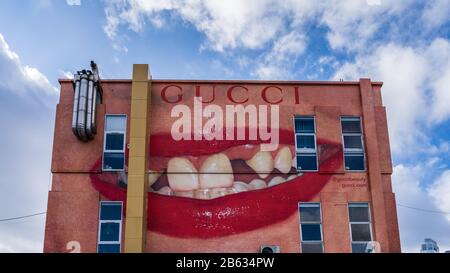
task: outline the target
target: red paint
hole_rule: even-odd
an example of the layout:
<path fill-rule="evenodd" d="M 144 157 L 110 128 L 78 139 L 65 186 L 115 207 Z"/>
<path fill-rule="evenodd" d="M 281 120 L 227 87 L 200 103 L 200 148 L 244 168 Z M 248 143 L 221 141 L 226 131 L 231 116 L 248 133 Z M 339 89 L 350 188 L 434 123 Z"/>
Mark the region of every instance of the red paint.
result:
<path fill-rule="evenodd" d="M 238 193 L 210 200 L 203 200 L 169 196 L 149 193 L 148 200 L 148 228 L 153 231 L 168 235 L 179 237 L 213 238 L 236 234 L 253 230 L 279 222 L 286 219 L 296 211 L 299 201 L 308 201 L 318 193 L 328 181 L 332 175 L 319 175 L 312 173 L 308 173 L 289 182 L 265 189 Z"/>
<path fill-rule="evenodd" d="M 270 104 L 278 104 L 282 102 L 283 100 L 283 98 L 282 93 L 283 93 L 282 89 L 276 86 L 268 86 L 262 89 L 262 93 L 261 95 L 264 101 Z M 267 91 L 271 88 L 278 89 L 281 95 L 280 99 L 277 101 L 272 101 L 271 103 L 267 97 Z"/>
<path fill-rule="evenodd" d="M 255 140 L 225 140 L 226 130 L 224 130 L 224 140 L 214 140 L 208 141 L 188 140 L 176 141 L 169 134 L 165 133 L 151 135 L 149 152 L 150 156 L 162 156 L 169 157 L 189 155 L 195 156 L 212 154 L 221 152 L 231 147 L 240 145 L 251 144 L 255 145 L 263 143 L 268 143 L 271 141 L 262 141 L 259 137 Z M 283 129 L 279 129 L 279 140 L 280 144 L 294 145 L 294 139 L 293 132 Z M 249 136 L 249 129 L 248 126 L 245 130 L 245 135 Z M 234 127 L 234 135 L 236 139 L 238 129 Z M 272 130 L 269 127 L 268 130 Z M 191 139 L 193 139 L 192 135 Z"/>
<path fill-rule="evenodd" d="M 201 94 L 201 87 L 200 85 L 196 85 L 196 97 L 200 97 L 201 102 L 206 103 L 212 103 L 215 99 L 215 85 L 212 86 L 212 98 L 208 101 L 204 100 L 204 98 Z"/>
<path fill-rule="evenodd" d="M 161 96 L 162 100 L 168 103 L 177 103 L 181 101 L 182 99 L 182 92 L 183 94 L 182 88 L 178 85 L 166 85 L 161 91 Z M 179 94 L 177 95 L 177 99 L 173 101 L 169 101 L 169 100 L 166 93 L 167 91 L 170 87 L 174 87 L 180 90 Z"/>
<path fill-rule="evenodd" d="M 232 102 L 237 104 L 244 103 L 248 101 L 248 97 L 244 100 L 240 101 L 236 101 L 233 97 L 232 93 L 235 89 L 236 88 L 240 88 L 244 89 L 248 94 L 248 88 L 245 88 L 247 87 L 236 85 L 238 86 L 232 86 L 228 89 L 227 94 L 228 99 Z"/>
<path fill-rule="evenodd" d="M 298 201 L 310 201 L 329 182 L 332 175 L 310 172 L 285 183 L 269 188 L 230 195 L 210 200 L 203 200 L 171 196 L 165 196 L 154 193 L 148 193 L 147 227 L 152 231 L 177 237 L 213 238 L 236 234 L 261 228 L 284 220 L 297 211 Z M 108 199 L 126 201 L 126 191 L 113 184 L 114 180 L 112 174 L 105 173 L 101 174 L 91 174 L 91 180 L 95 188 Z M 318 146 L 326 148 L 319 149 L 319 160 L 321 164 L 342 160 L 342 149 L 340 144 L 327 142 L 319 139 Z M 100 159 L 92 170 L 98 169 L 98 165 L 102 163 Z M 329 154 L 323 152 L 330 149 L 333 153 Z M 170 141 L 171 137 L 165 140 Z M 213 153 L 210 149 L 209 153 Z"/>

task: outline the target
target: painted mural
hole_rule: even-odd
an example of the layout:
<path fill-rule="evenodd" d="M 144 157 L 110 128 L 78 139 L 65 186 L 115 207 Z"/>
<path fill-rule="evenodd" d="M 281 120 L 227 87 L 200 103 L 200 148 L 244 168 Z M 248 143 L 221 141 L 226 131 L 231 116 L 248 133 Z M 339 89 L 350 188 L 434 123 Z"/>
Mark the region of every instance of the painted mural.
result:
<path fill-rule="evenodd" d="M 298 172 L 296 166 L 296 149 L 293 119 L 299 106 L 298 90 L 268 86 L 258 88 L 250 86 L 220 86 L 201 89 L 200 85 L 174 85 L 153 86 L 149 146 L 148 175 L 149 179 L 147 227 L 151 233 L 173 238 L 202 240 L 225 237 L 260 230 L 284 221 L 296 214 L 299 201 L 308 201 L 315 197 L 332 178 L 334 171 L 342 167 L 342 144 L 318 137 L 316 141 L 319 172 Z M 126 173 L 102 172 L 102 161 L 100 157 L 92 167 L 90 178 L 93 186 L 105 199 L 126 201 Z M 230 116 L 234 116 L 234 122 L 230 122 Z"/>

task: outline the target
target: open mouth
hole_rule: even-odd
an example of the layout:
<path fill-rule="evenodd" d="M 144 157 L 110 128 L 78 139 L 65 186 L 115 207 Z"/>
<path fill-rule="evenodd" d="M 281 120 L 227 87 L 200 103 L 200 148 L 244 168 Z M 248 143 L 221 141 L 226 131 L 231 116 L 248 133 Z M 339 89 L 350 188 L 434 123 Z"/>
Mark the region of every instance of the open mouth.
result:
<path fill-rule="evenodd" d="M 150 169 L 155 171 L 149 171 L 149 191 L 155 192 L 159 194 L 199 199 L 212 199 L 231 194 L 261 189 L 280 184 L 297 177 L 297 173 L 293 154 L 294 146 L 282 146 L 275 152 L 261 151 L 259 145 L 248 144 L 233 147 L 221 152 L 210 155 L 175 157 L 170 158 L 162 157 L 152 157 L 150 161 Z"/>
<path fill-rule="evenodd" d="M 150 140 L 149 181 L 147 214 L 147 227 L 151 231 L 181 238 L 206 238 L 221 237 L 253 230 L 285 220 L 298 210 L 298 202 L 311 200 L 330 180 L 332 173 L 311 172 L 297 173 L 295 161 L 294 135 L 292 131 L 280 130 L 280 144 L 277 150 L 270 152 L 260 150 L 261 140 L 247 141 L 175 141 L 167 134 L 151 135 Z M 120 186 L 120 175 L 112 173 L 93 173 L 90 178 L 95 188 L 108 199 L 126 201 L 126 189 Z M 342 159 L 342 148 L 340 144 L 318 139 L 317 144 L 319 166 L 329 169 L 337 169 Z M 101 159 L 92 170 L 98 170 L 101 166 Z"/>

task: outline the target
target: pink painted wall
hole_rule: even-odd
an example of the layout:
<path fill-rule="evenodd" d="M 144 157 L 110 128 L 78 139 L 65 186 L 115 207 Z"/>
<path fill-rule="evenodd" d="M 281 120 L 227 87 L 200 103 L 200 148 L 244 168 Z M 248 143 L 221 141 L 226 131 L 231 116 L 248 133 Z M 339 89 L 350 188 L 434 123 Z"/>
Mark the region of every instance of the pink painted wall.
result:
<path fill-rule="evenodd" d="M 355 83 L 339 82 L 332 83 L 316 82 L 276 82 L 174 81 L 154 80 L 152 84 L 152 97 L 150 134 L 168 133 L 173 120 L 170 116 L 170 108 L 174 105 L 165 101 L 161 94 L 168 85 L 177 85 L 166 90 L 167 101 L 176 101 L 181 87 L 183 93 L 182 102 L 192 107 L 193 98 L 198 87 L 206 100 L 211 99 L 211 92 L 215 87 L 215 105 L 231 104 L 227 94 L 230 87 L 237 85 L 247 88 L 237 88 L 232 93 L 232 98 L 236 101 L 248 100 L 247 104 L 268 104 L 261 95 L 261 90 L 268 86 L 277 86 L 268 92 L 266 100 L 271 101 L 283 100 L 280 104 L 280 120 L 282 128 L 293 130 L 292 116 L 297 115 L 312 115 L 316 117 L 317 138 L 325 139 L 342 145 L 340 115 L 362 116 L 368 171 L 363 173 L 344 172 L 342 160 L 333 161 L 331 165 L 321 166 L 317 175 L 330 175 L 330 179 L 310 201 L 321 201 L 324 245 L 325 252 L 351 252 L 349 231 L 347 202 L 369 202 L 371 206 L 374 239 L 380 242 L 383 252 L 400 252 L 400 245 L 395 202 L 395 196 L 392 192 L 390 177 L 392 171 L 385 109 L 382 105 L 380 84 L 364 80 Z M 98 133 L 93 141 L 86 143 L 79 142 L 71 131 L 73 92 L 71 82 L 61 80 L 61 93 L 56 115 L 52 165 L 53 181 L 49 197 L 44 252 L 67 252 L 66 246 L 69 241 L 80 241 L 82 252 L 96 252 L 99 201 L 112 196 L 98 190 L 92 182 L 92 178 L 107 180 L 107 175 L 101 173 L 101 167 L 98 163 L 102 155 L 104 114 L 130 114 L 130 103 L 131 81 L 103 81 L 103 104 L 98 107 L 97 114 Z M 257 252 L 261 244 L 281 245 L 281 252 L 300 252 L 298 212 L 285 219 L 264 227 L 235 234 L 211 238 L 185 237 L 181 238 L 162 233 L 156 230 L 149 230 L 147 234 L 147 252 Z M 149 215 L 149 222 L 158 220 Z"/>

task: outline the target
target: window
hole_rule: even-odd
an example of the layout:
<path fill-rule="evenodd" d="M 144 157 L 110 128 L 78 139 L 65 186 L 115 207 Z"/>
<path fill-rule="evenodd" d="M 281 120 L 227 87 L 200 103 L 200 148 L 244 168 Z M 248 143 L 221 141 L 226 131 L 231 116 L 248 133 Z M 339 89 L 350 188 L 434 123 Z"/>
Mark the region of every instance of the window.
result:
<path fill-rule="evenodd" d="M 359 117 L 341 117 L 341 124 L 343 137 L 344 151 L 345 170 L 361 171 L 365 170 L 364 157 L 364 150 L 363 143 L 361 126 L 361 122 Z"/>
<path fill-rule="evenodd" d="M 122 214 L 122 202 L 118 202 L 103 201 L 100 202 L 99 223 L 98 244 L 97 253 L 120 253 L 121 245 Z"/>
<path fill-rule="evenodd" d="M 294 121 L 295 131 L 296 154 L 297 166 L 297 170 L 302 171 L 318 171 L 317 156 L 316 141 L 315 122 L 314 117 L 295 117 Z"/>
<path fill-rule="evenodd" d="M 350 232 L 351 233 L 352 251 L 354 253 L 365 253 L 368 242 L 372 241 L 372 233 L 370 212 L 368 203 L 350 203 L 348 206 L 349 210 Z"/>
<path fill-rule="evenodd" d="M 299 203 L 300 226 L 301 236 L 301 247 L 303 253 L 323 253 L 322 228 L 322 223 L 321 214 L 320 203 Z"/>
<path fill-rule="evenodd" d="M 124 170 L 125 158 L 126 120 L 126 115 L 106 115 L 103 156 L 103 170 L 108 171 L 119 171 Z"/>

